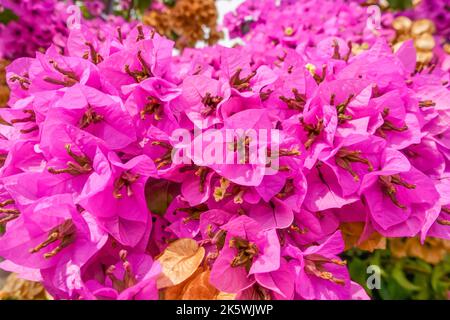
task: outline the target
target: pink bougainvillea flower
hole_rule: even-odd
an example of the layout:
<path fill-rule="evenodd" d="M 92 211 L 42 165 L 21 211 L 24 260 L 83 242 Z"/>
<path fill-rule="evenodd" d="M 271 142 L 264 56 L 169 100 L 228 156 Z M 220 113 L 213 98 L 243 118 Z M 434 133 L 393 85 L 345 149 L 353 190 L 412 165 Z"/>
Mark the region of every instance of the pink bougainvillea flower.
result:
<path fill-rule="evenodd" d="M 186 115 L 194 124 L 196 126 L 203 129 L 206 129 L 213 125 L 222 122 L 219 116 L 221 106 L 227 102 L 231 94 L 230 85 L 224 81 L 212 79 L 203 75 L 195 75 L 184 79 L 182 89 L 182 99 Z"/>
<path fill-rule="evenodd" d="M 153 262 L 151 256 L 145 254 L 129 252 L 123 249 L 119 251 L 115 250 L 108 255 L 96 257 L 94 261 L 103 263 L 91 263 L 82 274 L 80 278 L 87 278 L 79 292 L 80 297 L 91 300 L 154 300 L 158 299 L 158 291 L 156 285 L 156 280 L 158 275 L 161 271 L 161 267 L 157 262 Z M 105 268 L 98 268 L 104 265 L 108 266 Z M 114 254 L 118 256 L 112 256 Z"/>
<path fill-rule="evenodd" d="M 137 245 L 144 235 L 148 226 L 149 216 L 144 193 L 145 184 L 148 177 L 154 176 L 156 171 L 153 162 L 147 157 L 142 155 L 134 158 L 124 164 L 120 160 L 117 155 L 111 152 L 106 156 L 98 149 L 94 158 L 92 167 L 94 171 L 90 176 L 86 183 L 77 200 L 81 206 L 93 214 L 101 226 L 123 245 L 132 246 Z"/>
<path fill-rule="evenodd" d="M 1 256 L 17 264 L 30 268 L 46 269 L 71 260 L 75 264 L 81 267 L 93 255 L 102 247 L 107 238 L 105 233 L 95 223 L 91 214 L 85 211 L 80 213 L 76 207 L 70 194 L 62 194 L 40 199 L 29 207 L 21 211 L 19 217 L 8 224 L 7 232 L 0 240 L 2 244 L 0 251 Z"/>
<path fill-rule="evenodd" d="M 48 117 L 47 121 L 59 121 L 67 123 L 86 131 L 105 142 L 106 147 L 113 150 L 125 148 L 136 140 L 136 133 L 131 118 L 124 108 L 121 102 L 90 87 L 78 85 L 74 85 L 65 92 L 63 97 L 57 102 L 52 110 L 52 116 Z"/>
<path fill-rule="evenodd" d="M 413 236 L 417 234 L 428 217 L 437 217 L 439 210 L 435 205 L 439 198 L 439 194 L 436 189 L 432 180 L 418 170 L 411 166 L 407 158 L 397 151 L 390 149 L 386 149 L 382 157 L 381 168 L 365 175 L 362 181 L 360 191 L 368 205 L 372 221 L 376 230 L 386 236 Z"/>
<path fill-rule="evenodd" d="M 280 269 L 280 243 L 274 229 L 263 231 L 259 226 L 257 222 L 252 219 L 245 216 L 241 216 L 230 221 L 220 228 L 227 232 L 224 247 L 221 251 L 211 270 L 211 283 L 219 289 L 225 292 L 236 293 L 251 286 L 255 281 L 253 275 L 274 271 Z"/>
<path fill-rule="evenodd" d="M 287 255 L 294 259 L 293 265 L 296 273 L 298 273 L 298 277 L 295 284 L 296 291 L 302 298 L 307 299 L 329 300 L 330 299 L 351 299 L 352 289 L 351 281 L 345 266 L 346 262 L 342 260 L 336 255 L 343 251 L 345 245 L 339 231 L 332 235 L 324 242 L 317 246 L 312 246 L 303 251 L 294 246 L 289 245 L 285 250 Z"/>
<path fill-rule="evenodd" d="M 125 103 L 125 108 L 134 120 L 136 128 L 139 128 L 139 135 L 144 136 L 150 124 L 158 128 L 167 133 L 171 133 L 179 127 L 175 111 L 175 99 L 181 94 L 181 90 L 172 83 L 160 78 L 150 78 L 140 83 L 138 87 L 131 93 Z"/>

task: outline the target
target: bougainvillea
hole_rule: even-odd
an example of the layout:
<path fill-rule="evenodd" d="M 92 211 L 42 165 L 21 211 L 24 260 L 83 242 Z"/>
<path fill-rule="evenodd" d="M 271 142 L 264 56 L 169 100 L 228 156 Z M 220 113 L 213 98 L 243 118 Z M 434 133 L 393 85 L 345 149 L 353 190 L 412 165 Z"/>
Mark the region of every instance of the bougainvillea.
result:
<path fill-rule="evenodd" d="M 8 10 L 8 20 L 6 24 L 0 24 L 0 58 L 13 59 L 29 56 L 34 57 L 36 52 L 44 52 L 52 44 L 63 51 L 71 28 L 87 28 L 92 29 L 90 32 L 102 40 L 108 33 L 115 32 L 119 26 L 123 33 L 127 32 L 131 27 L 135 25 L 132 21 L 130 25 L 121 16 L 105 15 L 100 17 L 103 1 L 94 0 L 90 0 L 83 2 L 94 19 L 85 19 L 81 11 L 77 7 L 73 5 L 73 1 L 62 2 L 57 0 L 25 0 L 21 1 L 3 0 L 1 3 L 3 10 Z"/>
<path fill-rule="evenodd" d="M 239 10 L 256 17 L 244 45 L 229 48 L 218 45 L 201 49 L 185 49 L 181 55 L 173 55 L 174 42 L 139 24 L 128 32 L 108 32 L 100 39 L 91 28 L 73 29 L 67 37 L 63 53 L 55 44 L 31 58 L 18 58 L 7 67 L 6 78 L 11 91 L 8 107 L 0 109 L 1 151 L 0 222 L 6 230 L 0 241 L 1 268 L 17 273 L 23 278 L 42 282 L 54 299 L 153 299 L 162 298 L 217 299 L 368 299 L 365 289 L 352 280 L 343 253 L 350 241 L 358 245 L 381 238 L 418 237 L 423 242 L 429 237 L 450 239 L 449 125 L 450 109 L 449 74 L 435 64 L 418 64 L 413 41 L 406 41 L 394 52 L 388 42 L 393 31 L 368 28 L 366 12 L 355 4 L 328 0 L 293 2 L 249 1 Z M 242 33 L 242 21 L 234 22 Z"/>

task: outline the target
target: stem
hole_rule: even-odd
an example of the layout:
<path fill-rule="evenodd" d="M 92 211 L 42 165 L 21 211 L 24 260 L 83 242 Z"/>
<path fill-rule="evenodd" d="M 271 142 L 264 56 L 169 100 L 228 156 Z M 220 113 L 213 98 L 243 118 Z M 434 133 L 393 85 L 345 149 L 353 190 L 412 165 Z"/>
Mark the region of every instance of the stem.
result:
<path fill-rule="evenodd" d="M 126 20 L 129 21 L 130 21 L 131 17 L 131 12 L 133 9 L 135 5 L 135 0 L 132 0 L 130 3 L 130 5 L 127 12 Z"/>
<path fill-rule="evenodd" d="M 106 15 L 110 15 L 112 13 L 114 5 L 114 0 L 106 0 L 106 2 L 104 12 Z"/>

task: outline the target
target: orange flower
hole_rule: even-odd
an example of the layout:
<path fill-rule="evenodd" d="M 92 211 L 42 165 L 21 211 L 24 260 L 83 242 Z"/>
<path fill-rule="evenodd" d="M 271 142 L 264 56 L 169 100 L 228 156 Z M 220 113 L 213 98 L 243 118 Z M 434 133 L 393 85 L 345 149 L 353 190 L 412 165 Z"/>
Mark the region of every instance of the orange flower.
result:
<path fill-rule="evenodd" d="M 143 22 L 148 25 L 152 26 L 161 34 L 175 40 L 177 48 L 182 49 L 189 47 L 194 47 L 198 41 L 205 41 L 210 45 L 215 43 L 222 37 L 222 33 L 218 31 L 217 26 L 218 13 L 214 0 L 177 0 L 173 7 L 168 7 L 162 11 L 153 10 L 148 12 L 143 18 Z"/>
<path fill-rule="evenodd" d="M 162 299 L 167 300 L 234 300 L 235 296 L 234 294 L 229 294 L 221 292 L 210 284 L 209 280 L 210 276 L 210 270 L 200 267 L 190 278 L 186 280 L 182 283 L 176 286 L 170 287 L 162 292 Z"/>
<path fill-rule="evenodd" d="M 417 66 L 420 70 L 429 65 L 432 61 L 434 56 L 433 51 L 436 45 L 433 35 L 436 31 L 436 28 L 432 20 L 426 19 L 421 19 L 414 21 L 404 16 L 399 16 L 392 22 L 392 27 L 396 32 L 396 36 L 393 42 L 394 51 L 396 51 L 402 46 L 405 41 L 412 39 L 417 50 Z"/>
<path fill-rule="evenodd" d="M 341 229 L 342 233 L 346 246 L 346 250 L 356 247 L 362 250 L 372 252 L 377 249 L 386 249 L 386 238 L 382 237 L 379 233 L 375 232 L 371 234 L 367 240 L 360 242 L 359 240 L 362 233 L 364 229 L 364 222 L 356 222 L 354 223 L 345 223 L 341 224 Z"/>
<path fill-rule="evenodd" d="M 4 287 L 0 291 L 0 300 L 51 300 L 52 298 L 45 290 L 43 286 L 39 283 L 21 279 L 14 274 L 10 274 L 6 280 Z"/>
<path fill-rule="evenodd" d="M 7 87 L 6 80 L 6 71 L 5 69 L 9 62 L 5 60 L 0 60 L 0 107 L 5 107 L 8 101 L 9 97 L 9 88 Z"/>
<path fill-rule="evenodd" d="M 442 239 L 431 238 L 427 238 L 422 246 L 418 238 L 406 238 L 404 239 L 391 239 L 389 242 L 389 247 L 393 256 L 397 258 L 410 257 L 416 257 L 421 259 L 431 264 L 437 264 L 443 260 L 450 250 L 450 241 Z"/>

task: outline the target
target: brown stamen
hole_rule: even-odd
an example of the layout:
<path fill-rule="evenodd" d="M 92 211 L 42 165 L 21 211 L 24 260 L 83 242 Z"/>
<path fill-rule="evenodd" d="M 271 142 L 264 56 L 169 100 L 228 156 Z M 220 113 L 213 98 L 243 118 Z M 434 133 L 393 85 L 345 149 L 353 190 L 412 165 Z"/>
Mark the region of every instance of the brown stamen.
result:
<path fill-rule="evenodd" d="M 30 253 L 36 253 L 40 251 L 44 248 L 53 243 L 60 240 L 60 244 L 51 251 L 44 254 L 44 258 L 49 258 L 53 257 L 63 249 L 70 245 L 70 244 L 74 242 L 76 233 L 76 228 L 72 220 L 68 219 L 63 223 L 50 231 L 46 240 L 34 248 L 30 250 Z"/>
<path fill-rule="evenodd" d="M 205 191 L 205 184 L 207 176 L 210 170 L 209 168 L 205 167 L 199 167 L 195 173 L 195 175 L 199 177 L 200 179 L 199 191 L 200 193 L 204 193 Z"/>
<path fill-rule="evenodd" d="M 315 71 L 313 77 L 317 84 L 318 84 L 322 83 L 325 79 L 327 74 L 327 65 L 323 65 L 322 68 L 322 75 L 319 76 Z"/>
<path fill-rule="evenodd" d="M 19 82 L 19 84 L 23 90 L 27 90 L 29 89 L 29 85 L 31 84 L 28 78 L 28 75 L 23 77 L 16 75 L 14 77 L 13 75 L 10 79 L 11 82 Z"/>
<path fill-rule="evenodd" d="M 122 188 L 126 187 L 126 193 L 129 198 L 133 195 L 132 187 L 131 189 L 132 184 L 136 182 L 140 177 L 140 175 L 138 174 L 133 174 L 132 172 L 128 171 L 124 171 L 119 178 L 118 178 L 114 181 L 114 185 L 113 196 L 117 199 L 121 199 L 123 196 L 121 192 Z"/>
<path fill-rule="evenodd" d="M 242 73 L 242 68 L 238 68 L 235 73 L 231 76 L 230 81 L 230 85 L 234 88 L 241 92 L 250 90 L 250 80 L 256 75 L 256 71 L 251 72 L 247 77 L 243 78 L 240 77 L 241 71 Z"/>
<path fill-rule="evenodd" d="M 250 269 L 254 258 L 258 255 L 259 251 L 258 247 L 254 243 L 242 238 L 238 237 L 233 237 L 229 244 L 230 248 L 235 248 L 238 252 L 231 262 L 231 267 L 237 267 L 244 266 L 248 273 Z"/>
<path fill-rule="evenodd" d="M 334 50 L 332 58 L 338 60 L 340 60 L 341 59 L 339 44 L 337 40 L 335 39 L 333 42 L 332 46 Z"/>
<path fill-rule="evenodd" d="M 331 263 L 336 264 L 340 266 L 346 265 L 347 262 L 336 259 L 330 259 L 317 254 L 313 254 L 305 257 L 305 272 L 315 276 L 322 279 L 327 280 L 339 285 L 345 285 L 345 280 L 337 278 L 330 272 L 326 271 L 323 265 L 327 263 Z"/>
<path fill-rule="evenodd" d="M 31 127 L 27 129 L 22 129 L 19 131 L 23 134 L 27 134 L 32 132 L 35 131 L 39 130 L 39 128 L 36 124 L 36 126 Z"/>
<path fill-rule="evenodd" d="M 400 203 L 397 198 L 396 193 L 397 195 L 397 190 L 396 185 L 406 187 L 404 188 L 410 189 L 414 189 L 417 187 L 414 185 L 406 182 L 397 174 L 393 175 L 385 176 L 379 176 L 378 182 L 379 181 L 380 182 L 383 192 L 387 195 L 388 195 L 392 202 L 398 207 L 402 209 L 406 209 L 406 206 Z"/>
<path fill-rule="evenodd" d="M 425 101 L 420 101 L 419 103 L 419 107 L 424 108 L 428 107 L 432 107 L 436 106 L 436 103 L 431 100 L 423 100 Z"/>
<path fill-rule="evenodd" d="M 2 218 L 0 218 L 0 225 L 2 225 L 2 226 L 13 220 L 17 219 L 20 215 L 20 213 L 16 213 L 18 214 L 9 214 Z"/>
<path fill-rule="evenodd" d="M 292 93 L 294 94 L 294 98 L 288 98 L 284 96 L 280 96 L 279 99 L 287 104 L 288 108 L 294 110 L 299 111 L 303 111 L 304 108 L 306 104 L 307 98 L 305 94 L 300 94 L 298 90 L 296 88 L 292 88 Z"/>
<path fill-rule="evenodd" d="M 137 36 L 136 42 L 140 41 L 145 39 L 145 35 L 143 30 L 143 26 L 142 25 L 138 25 L 140 26 L 137 26 L 138 34 L 138 38 Z"/>
<path fill-rule="evenodd" d="M 218 105 L 223 99 L 222 97 L 218 96 L 212 96 L 212 94 L 208 92 L 205 95 L 202 99 L 202 103 L 205 107 L 206 108 L 200 112 L 203 117 L 207 117 L 213 114 L 216 110 Z"/>
<path fill-rule="evenodd" d="M 450 220 L 442 219 L 438 219 L 437 222 L 439 224 L 445 226 L 450 226 Z"/>
<path fill-rule="evenodd" d="M 293 223 L 289 228 L 289 230 L 300 234 L 305 234 L 309 232 L 310 231 L 306 228 L 301 228 L 297 226 L 297 225 Z"/>
<path fill-rule="evenodd" d="M 338 152 L 335 157 L 336 164 L 342 168 L 350 173 L 356 181 L 359 181 L 359 176 L 353 171 L 351 163 L 362 163 L 367 165 L 369 171 L 373 171 L 374 169 L 370 161 L 362 157 L 361 156 L 361 151 L 351 151 L 345 148 L 341 148 Z"/>
<path fill-rule="evenodd" d="M 84 113 L 82 118 L 80 121 L 79 125 L 81 129 L 84 129 L 88 127 L 92 124 L 96 124 L 104 120 L 103 116 L 96 113 L 90 105 L 89 104 L 85 113 Z"/>
<path fill-rule="evenodd" d="M 25 118 L 13 119 L 9 122 L 12 124 L 21 123 L 33 122 L 36 122 L 36 116 L 34 111 L 32 110 L 23 110 L 23 113 L 28 114 L 29 114 L 29 116 Z"/>
<path fill-rule="evenodd" d="M 13 204 L 16 202 L 12 199 L 7 199 L 9 200 L 6 200 L 2 202 L 0 202 L 0 208 L 2 208 L 9 205 Z"/>
<path fill-rule="evenodd" d="M 62 80 L 56 79 L 49 77 L 45 77 L 43 80 L 49 83 L 60 85 L 67 87 L 70 87 L 79 82 L 79 79 L 75 72 L 68 70 L 63 69 L 57 65 L 56 61 L 50 60 L 50 64 L 52 64 L 55 70 L 59 73 L 64 76 Z"/>
<path fill-rule="evenodd" d="M 88 157 L 84 155 L 80 156 L 75 154 L 71 149 L 71 145 L 67 144 L 65 147 L 68 154 L 75 162 L 71 161 L 67 162 L 67 168 L 59 169 L 52 168 L 52 167 L 48 168 L 48 172 L 55 174 L 59 174 L 66 173 L 75 176 L 89 173 L 93 170 L 91 161 Z"/>
<path fill-rule="evenodd" d="M 166 149 L 166 151 L 161 157 L 154 160 L 154 161 L 157 165 L 157 169 L 159 170 L 165 166 L 172 164 L 172 153 L 173 147 L 168 143 L 160 141 L 154 141 L 153 140 L 152 145 L 157 146 L 159 146 Z"/>
<path fill-rule="evenodd" d="M 113 285 L 113 288 L 120 292 L 124 291 L 126 289 L 134 286 L 137 282 L 136 276 L 133 271 L 131 263 L 127 259 L 128 252 L 126 250 L 122 250 L 119 252 L 119 256 L 122 261 L 124 270 L 123 280 L 119 280 L 114 273 L 116 271 L 116 267 L 114 265 L 110 265 L 105 272 L 106 276 L 110 279 Z"/>
<path fill-rule="evenodd" d="M 260 93 L 260 97 L 261 101 L 265 101 L 268 100 L 268 99 L 273 92 L 273 90 L 269 89 L 266 92 L 262 91 Z"/>
<path fill-rule="evenodd" d="M 142 52 L 140 49 L 137 54 L 138 61 L 140 62 L 141 66 L 141 70 L 131 71 L 130 66 L 131 65 L 125 65 L 125 72 L 130 76 L 138 83 L 139 83 L 148 78 L 153 77 L 153 73 L 151 72 L 151 68 L 149 67 L 147 63 L 142 56 Z"/>
<path fill-rule="evenodd" d="M 300 117 L 300 121 L 304 129 L 308 134 L 308 138 L 306 142 L 305 143 L 305 149 L 309 149 L 315 141 L 316 139 L 321 133 L 325 127 L 323 119 L 319 119 L 317 123 L 318 124 L 307 124 L 302 117 L 301 119 Z"/>
<path fill-rule="evenodd" d="M 85 42 L 85 45 L 89 47 L 89 51 L 88 56 L 90 55 L 92 62 L 97 65 L 97 64 L 101 63 L 104 60 L 102 56 L 96 51 L 92 43 L 88 42 Z"/>
<path fill-rule="evenodd" d="M 337 105 L 336 107 L 339 123 L 343 123 L 348 120 L 351 120 L 353 117 L 350 115 L 346 115 L 346 110 L 349 104 L 354 97 L 356 95 L 352 94 L 345 100 L 345 101 Z M 334 106 L 335 102 L 335 94 L 332 94 L 332 95 L 330 99 L 330 103 L 333 107 Z"/>
<path fill-rule="evenodd" d="M 408 128 L 408 127 L 405 123 L 405 125 L 401 127 L 397 127 L 390 121 L 385 119 L 389 116 L 390 110 L 389 108 L 385 108 L 382 114 L 384 121 L 383 125 L 379 128 L 378 127 L 377 132 L 381 137 L 386 138 L 385 130 L 386 131 L 390 131 L 403 132 L 409 129 Z"/>
<path fill-rule="evenodd" d="M 153 96 L 151 96 L 147 98 L 148 102 L 144 107 L 144 109 L 140 112 L 140 116 L 142 120 L 146 120 L 146 115 L 154 115 L 154 119 L 157 121 L 161 120 L 163 111 L 163 106 L 160 100 Z"/>
<path fill-rule="evenodd" d="M 0 225 L 4 225 L 8 222 L 13 220 L 19 217 L 20 213 L 20 211 L 14 208 L 15 209 L 8 208 L 4 208 L 7 206 L 12 205 L 16 202 L 12 199 L 8 199 L 0 203 L 0 214 L 5 214 L 4 216 L 0 216 Z"/>
<path fill-rule="evenodd" d="M 294 180 L 290 178 L 286 180 L 285 184 L 282 189 L 276 196 L 278 198 L 283 199 L 288 197 L 294 194 L 295 193 L 295 189 Z"/>
<path fill-rule="evenodd" d="M 206 204 L 201 204 L 199 205 L 194 207 L 186 208 L 180 208 L 176 210 L 178 211 L 188 213 L 189 217 L 184 218 L 183 221 L 185 223 L 196 220 L 200 220 L 200 217 L 202 213 L 209 210 L 209 209 Z"/>
<path fill-rule="evenodd" d="M 122 32 L 121 27 L 117 27 L 118 37 L 119 42 L 122 44 L 123 44 L 123 36 Z"/>

